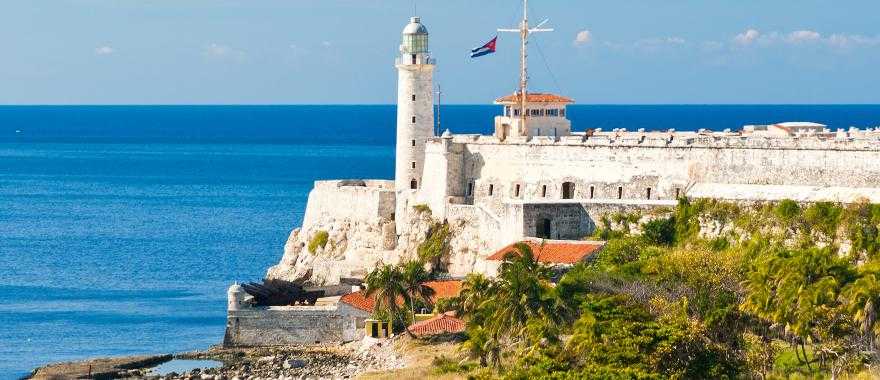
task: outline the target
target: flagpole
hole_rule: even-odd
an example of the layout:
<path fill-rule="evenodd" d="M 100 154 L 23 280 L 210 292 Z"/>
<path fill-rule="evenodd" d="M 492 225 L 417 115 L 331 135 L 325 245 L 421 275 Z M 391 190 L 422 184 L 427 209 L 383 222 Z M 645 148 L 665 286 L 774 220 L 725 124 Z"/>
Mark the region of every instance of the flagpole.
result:
<path fill-rule="evenodd" d="M 526 110 L 527 104 L 528 84 L 527 49 L 528 39 L 531 33 L 538 32 L 550 32 L 554 29 L 542 29 L 541 26 L 548 21 L 543 21 L 535 28 L 529 28 L 528 19 L 528 0 L 523 0 L 523 17 L 519 29 L 498 29 L 499 32 L 516 32 L 520 33 L 521 40 L 520 63 L 520 81 L 519 85 L 520 105 L 520 135 L 527 135 L 528 131 L 527 126 L 527 117 Z"/>

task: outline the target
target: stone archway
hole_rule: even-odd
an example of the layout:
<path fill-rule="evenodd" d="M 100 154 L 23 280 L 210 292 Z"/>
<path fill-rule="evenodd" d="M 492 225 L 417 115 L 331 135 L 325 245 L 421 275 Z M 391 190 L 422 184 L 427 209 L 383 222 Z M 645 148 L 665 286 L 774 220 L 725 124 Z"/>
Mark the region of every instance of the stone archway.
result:
<path fill-rule="evenodd" d="M 552 220 L 547 217 L 541 217 L 537 220 L 536 227 L 536 232 L 535 234 L 537 238 L 547 239 L 551 239 L 552 229 Z"/>

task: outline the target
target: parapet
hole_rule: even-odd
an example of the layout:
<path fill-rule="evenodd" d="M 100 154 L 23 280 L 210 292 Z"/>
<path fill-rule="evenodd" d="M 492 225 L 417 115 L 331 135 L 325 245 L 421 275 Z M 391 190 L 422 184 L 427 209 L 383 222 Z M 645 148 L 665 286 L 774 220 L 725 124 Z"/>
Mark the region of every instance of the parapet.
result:
<path fill-rule="evenodd" d="M 880 128 L 861 129 L 851 128 L 847 130 L 839 129 L 834 132 L 825 129 L 820 132 L 812 131 L 793 133 L 786 135 L 769 133 L 759 130 L 732 131 L 728 129 L 723 131 L 713 131 L 706 129 L 695 131 L 676 131 L 672 129 L 665 131 L 655 131 L 616 129 L 609 131 L 598 129 L 560 137 L 546 136 L 500 140 L 494 136 L 474 135 L 453 135 L 453 142 L 461 144 L 547 145 L 560 146 L 600 146 L 645 147 L 727 148 L 750 149 L 834 150 L 880 151 Z"/>

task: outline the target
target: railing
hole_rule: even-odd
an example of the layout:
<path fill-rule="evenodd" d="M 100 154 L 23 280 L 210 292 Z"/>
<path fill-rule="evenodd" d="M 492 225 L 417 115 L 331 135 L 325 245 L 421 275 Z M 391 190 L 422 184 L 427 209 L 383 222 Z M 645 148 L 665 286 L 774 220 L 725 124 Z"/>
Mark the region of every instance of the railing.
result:
<path fill-rule="evenodd" d="M 430 57 L 424 58 L 417 58 L 414 64 L 412 58 L 408 56 L 406 57 L 400 56 L 395 59 L 395 65 L 414 65 L 412 64 L 421 65 L 436 65 L 436 59 Z"/>

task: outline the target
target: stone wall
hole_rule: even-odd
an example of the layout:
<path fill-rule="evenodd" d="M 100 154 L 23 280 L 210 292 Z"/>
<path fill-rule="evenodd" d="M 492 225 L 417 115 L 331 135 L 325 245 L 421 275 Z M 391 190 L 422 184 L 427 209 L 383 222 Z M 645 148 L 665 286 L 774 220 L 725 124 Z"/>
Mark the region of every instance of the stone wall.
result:
<path fill-rule="evenodd" d="M 354 341 L 362 338 L 364 334 L 364 321 L 370 314 L 341 303 L 336 306 L 297 306 L 275 307 L 259 307 L 228 311 L 226 332 L 223 346 L 232 347 L 296 345 L 324 343 L 338 343 Z"/>
<path fill-rule="evenodd" d="M 369 268 L 393 252 L 397 244 L 397 239 L 394 219 L 396 199 L 392 181 L 318 181 L 310 194 L 302 228 L 295 229 L 287 240 L 281 262 L 268 270 L 267 277 L 292 281 L 305 281 L 314 285 L 335 285 L 341 277 L 363 276 L 364 268 Z M 328 243 L 323 247 L 317 247 L 314 252 L 309 250 L 309 243 L 321 230 L 328 233 Z"/>

